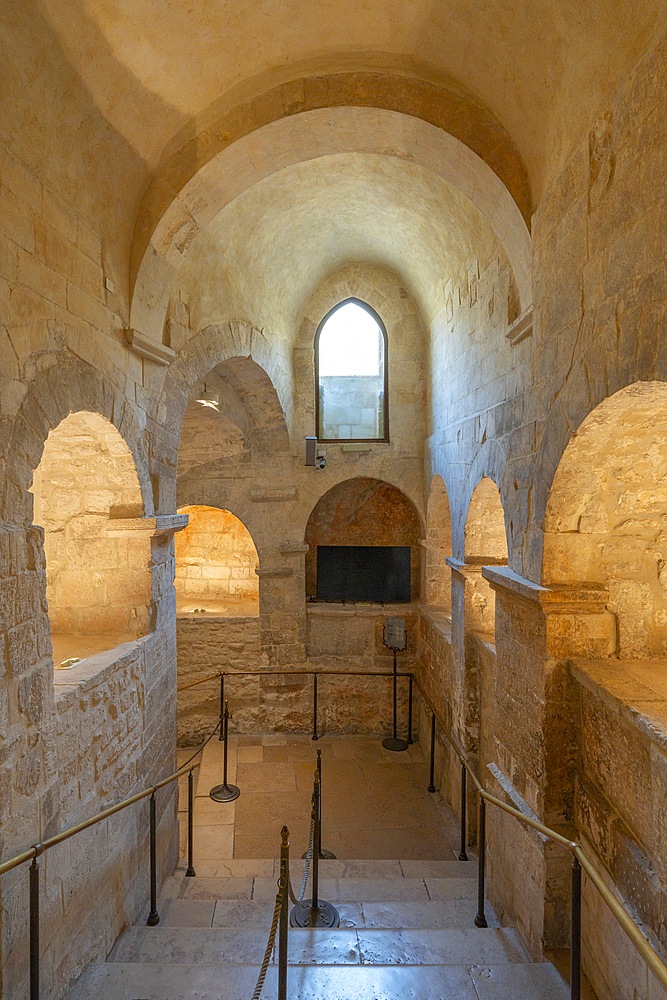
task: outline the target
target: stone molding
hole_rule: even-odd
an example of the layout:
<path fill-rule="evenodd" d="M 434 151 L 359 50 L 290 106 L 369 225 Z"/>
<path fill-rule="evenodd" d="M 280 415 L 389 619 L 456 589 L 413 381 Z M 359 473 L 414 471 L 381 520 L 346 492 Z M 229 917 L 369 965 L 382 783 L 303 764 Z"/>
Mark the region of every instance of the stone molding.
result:
<path fill-rule="evenodd" d="M 532 335 L 533 329 L 533 307 L 531 305 L 511 324 L 505 336 L 513 347 L 517 345 Z"/>
<path fill-rule="evenodd" d="M 125 330 L 125 338 L 132 351 L 142 357 L 162 366 L 168 366 L 176 356 L 176 352 L 167 346 L 157 342 L 134 329 L 129 328 Z"/>
<path fill-rule="evenodd" d="M 254 570 L 258 577 L 271 579 L 272 578 L 284 578 L 292 576 L 294 572 L 292 568 L 288 567 L 268 567 L 266 568 L 258 567 Z"/>
<path fill-rule="evenodd" d="M 520 576 L 507 567 L 483 566 L 482 575 L 496 591 L 504 590 L 521 599 L 540 605 L 545 614 L 598 614 L 607 610 L 608 592 L 603 586 L 594 584 L 571 586 L 558 585 L 548 588 Z"/>
<path fill-rule="evenodd" d="M 280 502 L 291 501 L 296 499 L 297 492 L 295 488 L 279 489 L 264 489 L 256 488 L 250 490 L 250 500 L 253 502 Z"/>
<path fill-rule="evenodd" d="M 152 537 L 171 534 L 182 530 L 187 526 L 189 518 L 187 514 L 163 514 L 151 517 L 128 517 L 111 518 L 106 526 L 106 533 L 112 535 L 123 535 L 129 533 L 146 532 Z"/>
<path fill-rule="evenodd" d="M 310 547 L 308 544 L 302 543 L 288 543 L 280 547 L 281 554 L 285 556 L 296 555 L 304 555 L 309 551 Z"/>

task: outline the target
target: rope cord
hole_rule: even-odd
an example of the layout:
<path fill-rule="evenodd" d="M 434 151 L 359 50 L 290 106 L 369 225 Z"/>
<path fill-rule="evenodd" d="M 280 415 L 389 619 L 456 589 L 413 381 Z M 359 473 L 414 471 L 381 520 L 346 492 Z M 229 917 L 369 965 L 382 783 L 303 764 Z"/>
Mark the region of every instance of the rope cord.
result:
<path fill-rule="evenodd" d="M 262 990 L 273 951 L 281 910 L 284 903 L 284 889 L 280 884 L 279 879 L 279 890 L 276 896 L 275 904 L 272 922 L 267 942 L 265 953 L 255 989 L 251 1000 L 259 1000 Z"/>
<path fill-rule="evenodd" d="M 311 813 L 311 823 L 303 877 L 298 898 L 295 895 L 291 879 L 291 874 L 288 870 L 288 891 L 291 902 L 295 905 L 303 901 L 305 894 L 310 871 L 313 854 L 313 847 L 315 820 L 314 813 Z"/>
<path fill-rule="evenodd" d="M 182 765 L 180 769 L 186 767 L 202 752 L 218 730 L 220 729 L 221 720 L 219 719 L 215 727 L 203 743 L 188 760 Z"/>

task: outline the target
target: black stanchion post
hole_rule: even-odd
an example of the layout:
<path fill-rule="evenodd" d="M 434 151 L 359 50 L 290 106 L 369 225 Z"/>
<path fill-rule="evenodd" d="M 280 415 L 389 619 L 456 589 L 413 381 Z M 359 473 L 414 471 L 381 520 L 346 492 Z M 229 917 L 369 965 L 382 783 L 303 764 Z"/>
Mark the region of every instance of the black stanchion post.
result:
<path fill-rule="evenodd" d="M 461 861 L 467 861 L 466 842 L 467 808 L 467 772 L 465 763 L 461 760 L 461 822 L 460 845 L 460 851 L 458 859 Z"/>
<path fill-rule="evenodd" d="M 475 925 L 480 928 L 485 928 L 488 926 L 485 914 L 485 825 L 486 807 L 484 798 L 480 794 L 479 807 L 479 826 L 478 830 L 479 844 L 478 895 L 478 911 L 474 921 Z"/>
<path fill-rule="evenodd" d="M 430 756 L 430 781 L 427 791 L 433 794 L 436 790 L 434 783 L 435 757 L 436 718 L 434 713 L 432 713 L 431 724 Z"/>
<path fill-rule="evenodd" d="M 279 922 L 279 943 L 278 1000 L 287 1000 L 288 935 L 289 931 L 288 896 L 289 860 L 289 829 L 284 825 L 281 834 L 282 838 L 281 849 L 279 890 L 282 895 L 282 901 Z"/>
<path fill-rule="evenodd" d="M 413 740 L 413 675 L 410 673 L 409 678 L 408 705 L 408 737 L 407 739 L 408 745 L 412 745 L 414 741 Z"/>
<path fill-rule="evenodd" d="M 388 617 L 385 623 L 383 637 L 384 645 L 393 651 L 393 735 L 382 740 L 382 745 L 386 750 L 397 752 L 406 750 L 408 746 L 408 741 L 397 737 L 397 651 L 407 649 L 407 638 L 404 620 L 400 618 Z"/>
<path fill-rule="evenodd" d="M 196 874 L 193 862 L 193 832 L 194 826 L 193 822 L 194 816 L 194 787 L 193 770 L 188 771 L 188 864 L 186 872 L 186 877 L 194 877 Z"/>
<path fill-rule="evenodd" d="M 40 1000 L 40 911 L 39 888 L 39 860 L 34 857 L 29 870 L 29 929 L 30 969 L 30 1000 Z"/>
<path fill-rule="evenodd" d="M 581 915 L 582 893 L 582 869 L 579 861 L 575 855 L 572 861 L 571 888 L 571 948 L 570 971 L 571 975 L 570 994 L 571 1000 L 580 1000 L 581 994 Z"/>
<path fill-rule="evenodd" d="M 224 741 L 224 717 L 225 695 L 225 677 L 224 673 L 220 673 L 220 719 L 219 742 Z"/>
<path fill-rule="evenodd" d="M 302 901 L 293 907 L 291 914 L 291 920 L 292 926 L 313 928 L 318 927 L 331 928 L 340 926 L 340 916 L 333 904 L 319 899 L 319 868 L 318 845 L 320 837 L 319 826 L 320 792 L 318 771 L 316 767 L 315 772 L 314 790 L 312 798 L 311 821 L 313 831 L 311 869 L 312 894 L 310 904 Z"/>
<path fill-rule="evenodd" d="M 313 729 L 312 740 L 318 740 L 318 724 L 317 720 L 318 716 L 318 678 L 317 673 L 313 673 Z"/>
<path fill-rule="evenodd" d="M 150 833 L 149 837 L 150 843 L 150 912 L 147 921 L 147 926 L 155 926 L 161 922 L 157 908 L 157 830 L 156 807 L 156 798 L 154 790 L 150 798 Z"/>
<path fill-rule="evenodd" d="M 322 841 L 322 776 L 321 753 L 321 749 L 317 749 L 317 768 L 319 783 L 319 814 L 318 833 L 317 854 L 319 859 L 336 860 L 336 855 L 327 850 L 323 850 L 321 845 Z"/>
<path fill-rule="evenodd" d="M 238 786 L 228 784 L 228 739 L 229 717 L 228 703 L 225 700 L 221 727 L 223 734 L 223 781 L 221 785 L 217 785 L 212 788 L 209 793 L 211 799 L 218 802 L 229 802 L 234 800 L 239 797 L 240 793 Z"/>

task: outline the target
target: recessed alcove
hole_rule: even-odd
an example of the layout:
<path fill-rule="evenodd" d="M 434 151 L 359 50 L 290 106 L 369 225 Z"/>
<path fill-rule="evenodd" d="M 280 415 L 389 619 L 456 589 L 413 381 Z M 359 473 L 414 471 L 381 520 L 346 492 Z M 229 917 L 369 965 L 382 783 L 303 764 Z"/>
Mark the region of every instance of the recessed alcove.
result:
<path fill-rule="evenodd" d="M 466 610 L 470 630 L 494 640 L 495 636 L 495 595 L 490 585 L 481 574 L 481 566 L 507 564 L 508 551 L 503 509 L 498 488 L 492 479 L 485 477 L 476 486 L 470 501 L 465 527 L 465 562 L 468 567 L 480 570 L 469 575 L 470 586 L 466 602 Z"/>
<path fill-rule="evenodd" d="M 116 428 L 100 414 L 83 411 L 68 415 L 48 436 L 40 463 L 34 473 L 32 491 L 34 498 L 34 521 L 44 529 L 48 610 L 52 636 L 53 658 L 56 669 L 71 659 L 84 659 L 149 632 L 149 608 L 151 600 L 150 561 L 150 538 L 143 532 L 121 530 L 123 518 L 135 519 L 143 514 L 141 490 L 133 456 Z"/>
<path fill-rule="evenodd" d="M 367 477 L 359 477 L 339 483 L 322 496 L 311 513 L 306 526 L 305 540 L 309 547 L 306 556 L 306 595 L 309 600 L 315 600 L 318 592 L 318 547 L 323 546 L 409 548 L 409 592 L 411 601 L 418 601 L 420 597 L 421 571 L 421 521 L 414 504 L 400 489 L 384 481 Z"/>
<path fill-rule="evenodd" d="M 188 527 L 175 538 L 176 568 L 175 583 L 178 614 L 242 618 L 259 615 L 259 579 L 257 575 L 258 555 L 252 537 L 242 521 L 229 511 L 207 505 L 190 505 L 178 509 L 189 516 Z"/>

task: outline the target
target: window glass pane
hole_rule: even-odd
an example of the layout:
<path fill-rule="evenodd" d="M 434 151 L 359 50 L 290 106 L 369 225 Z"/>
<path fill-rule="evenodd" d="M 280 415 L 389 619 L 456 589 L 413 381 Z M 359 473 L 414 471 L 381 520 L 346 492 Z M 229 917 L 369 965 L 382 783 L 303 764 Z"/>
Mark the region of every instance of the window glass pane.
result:
<path fill-rule="evenodd" d="M 349 439 L 385 439 L 385 409 L 384 402 L 385 380 L 384 334 L 373 314 L 359 304 L 347 301 L 334 311 L 321 328 L 318 339 L 319 395 L 319 415 L 318 438 L 326 440 Z"/>

